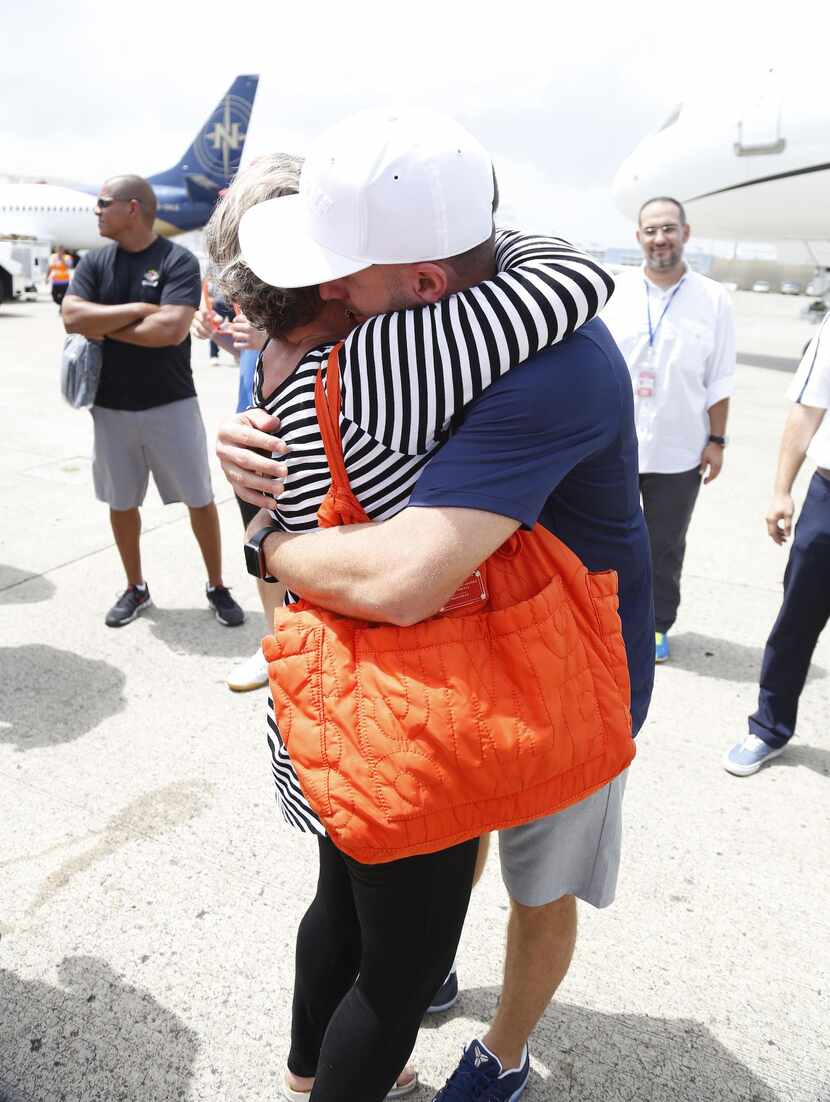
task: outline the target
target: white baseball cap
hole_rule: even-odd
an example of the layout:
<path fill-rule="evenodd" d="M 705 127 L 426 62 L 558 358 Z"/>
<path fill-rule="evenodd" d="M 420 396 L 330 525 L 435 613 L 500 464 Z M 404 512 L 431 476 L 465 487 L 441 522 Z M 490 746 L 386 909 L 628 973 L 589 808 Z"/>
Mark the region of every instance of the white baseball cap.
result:
<path fill-rule="evenodd" d="M 356 113 L 331 128 L 315 141 L 303 163 L 298 194 L 265 201 L 246 211 L 239 224 L 241 258 L 258 277 L 270 285 L 287 288 L 314 285 L 359 271 L 373 264 L 391 264 L 444 259 L 463 252 L 486 240 L 492 232 L 494 187 L 491 158 L 479 142 L 450 117 L 428 111 L 371 111 Z"/>

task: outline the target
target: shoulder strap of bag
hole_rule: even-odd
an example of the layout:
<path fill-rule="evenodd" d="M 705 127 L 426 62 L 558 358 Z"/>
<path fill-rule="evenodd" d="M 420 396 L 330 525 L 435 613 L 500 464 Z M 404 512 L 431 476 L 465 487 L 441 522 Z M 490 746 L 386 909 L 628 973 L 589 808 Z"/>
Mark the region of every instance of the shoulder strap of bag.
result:
<path fill-rule="evenodd" d="M 343 341 L 334 346 L 328 355 L 326 381 L 323 385 L 322 363 L 318 371 L 315 383 L 315 410 L 332 479 L 331 486 L 318 511 L 318 522 L 324 527 L 366 522 L 370 519 L 354 494 L 345 467 L 340 429 L 340 376 L 339 355 Z"/>
<path fill-rule="evenodd" d="M 350 484 L 344 463 L 340 430 L 340 389 L 339 353 L 343 342 L 338 342 L 331 350 L 328 356 L 326 382 L 324 386 L 322 363 L 319 367 L 315 384 L 315 408 L 324 446 L 326 456 L 332 477 L 332 486 L 335 491 L 351 490 Z"/>
<path fill-rule="evenodd" d="M 339 354 L 343 342 L 339 342 L 329 353 L 325 387 L 322 376 L 322 364 L 318 370 L 315 383 L 315 408 L 332 480 L 331 486 L 318 511 L 318 523 L 323 527 L 361 523 L 371 520 L 352 491 L 344 461 L 340 428 L 340 375 Z M 457 590 L 438 613 L 452 614 L 462 610 L 466 613 L 476 606 L 480 607 L 489 599 L 483 563 Z"/>

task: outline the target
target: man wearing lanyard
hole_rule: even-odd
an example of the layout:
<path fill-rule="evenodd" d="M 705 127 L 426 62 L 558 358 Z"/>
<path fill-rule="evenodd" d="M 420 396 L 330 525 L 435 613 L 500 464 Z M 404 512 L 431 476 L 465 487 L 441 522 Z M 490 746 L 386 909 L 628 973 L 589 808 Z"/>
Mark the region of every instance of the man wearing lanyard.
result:
<path fill-rule="evenodd" d="M 725 446 L 729 399 L 734 387 L 735 357 L 734 317 L 728 294 L 718 283 L 687 269 L 682 252 L 691 232 L 682 205 L 675 199 L 660 197 L 647 201 L 640 210 L 637 237 L 644 255 L 644 267 L 617 275 L 617 290 L 602 315 L 627 361 L 632 380 L 639 447 L 640 488 L 652 551 L 657 663 L 669 658 L 668 632 L 675 621 L 680 601 L 680 581 L 688 527 L 701 483 L 708 484 L 720 474 Z"/>

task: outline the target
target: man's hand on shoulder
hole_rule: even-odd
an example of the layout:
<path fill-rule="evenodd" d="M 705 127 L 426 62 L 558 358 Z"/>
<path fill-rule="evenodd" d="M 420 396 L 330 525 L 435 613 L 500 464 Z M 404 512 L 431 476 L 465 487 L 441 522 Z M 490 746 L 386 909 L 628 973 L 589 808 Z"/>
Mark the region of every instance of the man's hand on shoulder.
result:
<path fill-rule="evenodd" d="M 287 469 L 285 464 L 271 458 L 272 454 L 284 454 L 289 450 L 284 442 L 274 434 L 279 426 L 279 420 L 261 409 L 253 408 L 226 419 L 221 425 L 217 435 L 216 452 L 224 473 L 238 497 L 250 504 L 263 508 L 273 507 L 273 500 L 283 492 Z"/>

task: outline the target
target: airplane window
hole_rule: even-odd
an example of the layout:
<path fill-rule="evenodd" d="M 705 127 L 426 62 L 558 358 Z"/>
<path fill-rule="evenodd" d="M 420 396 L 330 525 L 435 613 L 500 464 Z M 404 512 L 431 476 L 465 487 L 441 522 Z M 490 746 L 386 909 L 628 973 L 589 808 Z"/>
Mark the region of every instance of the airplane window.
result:
<path fill-rule="evenodd" d="M 658 132 L 664 131 L 676 123 L 680 116 L 683 105 L 678 103 L 672 110 L 667 118 L 658 129 Z"/>

